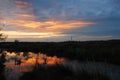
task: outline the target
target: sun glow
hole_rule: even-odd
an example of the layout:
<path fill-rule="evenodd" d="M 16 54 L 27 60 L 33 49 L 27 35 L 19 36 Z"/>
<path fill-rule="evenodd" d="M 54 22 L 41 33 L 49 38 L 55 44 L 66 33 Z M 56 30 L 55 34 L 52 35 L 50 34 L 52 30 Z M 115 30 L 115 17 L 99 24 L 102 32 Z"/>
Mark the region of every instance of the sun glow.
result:
<path fill-rule="evenodd" d="M 1 31 L 1 32 L 6 34 L 9 35 L 8 38 L 40 38 L 53 37 L 61 36 L 65 36 L 65 34 L 63 34 L 60 32 L 28 32 L 14 31 Z"/>

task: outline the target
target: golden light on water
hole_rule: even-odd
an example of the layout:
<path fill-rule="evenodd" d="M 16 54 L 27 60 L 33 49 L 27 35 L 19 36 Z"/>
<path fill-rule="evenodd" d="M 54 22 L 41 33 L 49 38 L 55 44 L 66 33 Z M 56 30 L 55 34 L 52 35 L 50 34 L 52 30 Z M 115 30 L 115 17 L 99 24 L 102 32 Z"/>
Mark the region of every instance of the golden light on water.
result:
<path fill-rule="evenodd" d="M 6 52 L 7 54 L 6 53 L 7 57 L 6 56 L 7 61 L 6 64 L 5 62 L 6 68 L 10 69 L 13 68 L 15 69 L 16 67 L 16 70 L 20 70 L 20 72 L 27 72 L 32 70 L 34 68 L 32 67 L 36 65 L 36 60 L 38 64 L 45 65 L 51 65 L 60 64 L 65 62 L 65 59 L 63 58 L 59 58 L 56 56 L 50 57 L 52 56 L 48 56 L 44 54 L 40 53 L 41 54 L 36 54 L 32 52 L 28 52 L 27 54 L 29 55 L 26 57 L 23 56 L 24 53 L 23 52 L 19 52 L 19 53 L 19 55 L 15 55 L 17 54 L 18 54 L 18 53 L 12 52 L 13 53 Z M 22 63 L 19 65 L 15 65 L 15 58 L 20 58 Z M 46 58 L 46 64 L 44 64 L 45 62 L 44 58 Z"/>

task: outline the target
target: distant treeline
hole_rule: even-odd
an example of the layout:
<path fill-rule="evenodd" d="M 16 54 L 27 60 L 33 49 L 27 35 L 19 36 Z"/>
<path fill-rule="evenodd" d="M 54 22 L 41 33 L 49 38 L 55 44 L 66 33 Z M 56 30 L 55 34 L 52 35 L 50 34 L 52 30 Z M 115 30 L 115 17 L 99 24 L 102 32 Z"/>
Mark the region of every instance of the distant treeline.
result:
<path fill-rule="evenodd" d="M 2 42 L 1 45 L 3 49 L 13 52 L 11 51 L 21 51 L 26 52 L 30 51 L 34 52 L 38 53 L 36 52 L 41 52 L 51 56 L 55 55 L 59 57 L 63 57 L 75 60 L 75 59 L 81 61 L 96 61 L 112 63 L 116 64 L 120 64 L 120 40 L 111 40 L 107 41 L 83 41 L 85 42 L 78 41 L 74 41 L 58 42 Z"/>

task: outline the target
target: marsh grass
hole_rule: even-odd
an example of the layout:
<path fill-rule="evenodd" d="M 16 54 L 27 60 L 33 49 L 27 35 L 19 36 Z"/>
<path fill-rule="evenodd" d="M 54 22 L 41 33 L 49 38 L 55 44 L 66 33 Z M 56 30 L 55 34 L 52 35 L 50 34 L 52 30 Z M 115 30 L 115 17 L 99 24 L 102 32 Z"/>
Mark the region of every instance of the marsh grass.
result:
<path fill-rule="evenodd" d="M 58 64 L 56 65 L 49 66 L 47 65 L 41 65 L 37 68 L 35 68 L 30 72 L 24 73 L 24 75 L 19 79 L 22 80 L 110 80 L 110 78 L 108 76 L 100 74 L 98 71 L 91 73 L 86 72 L 88 71 L 83 70 L 79 71 L 76 73 L 71 69 L 62 65 L 58 65 Z"/>

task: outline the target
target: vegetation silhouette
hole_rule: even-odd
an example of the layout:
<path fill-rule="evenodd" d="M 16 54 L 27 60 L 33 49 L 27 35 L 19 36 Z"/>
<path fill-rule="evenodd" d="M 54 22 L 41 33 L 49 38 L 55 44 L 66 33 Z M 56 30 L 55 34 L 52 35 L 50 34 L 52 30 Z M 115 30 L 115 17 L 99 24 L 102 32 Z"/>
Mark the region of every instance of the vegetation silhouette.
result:
<path fill-rule="evenodd" d="M 6 60 L 5 58 L 6 54 L 4 53 L 2 53 L 0 57 L 0 79 L 5 80 L 4 71 L 5 65 L 4 64 Z"/>
<path fill-rule="evenodd" d="M 4 33 L 0 33 L 0 55 L 1 53 L 0 58 L 0 79 L 5 80 L 4 72 L 5 68 L 4 70 L 5 66 L 4 64 L 6 60 L 5 58 L 6 54 L 6 52 L 5 54 L 4 49 L 1 43 L 2 42 L 6 40 L 7 36 L 5 35 L 2 34 Z M 1 30 L 2 26 L 1 28 L 0 26 L 0 32 Z"/>
<path fill-rule="evenodd" d="M 22 80 L 111 80 L 107 77 L 109 76 L 102 75 L 98 72 L 93 73 L 89 73 L 83 70 L 84 71 L 79 71 L 78 73 L 74 73 L 74 71 L 73 71 L 69 68 L 66 67 L 62 65 L 60 65 L 56 64 L 58 65 L 46 66 L 42 66 L 42 65 L 38 67 L 40 68 L 35 69 L 35 68 L 30 72 L 24 73 L 24 75 L 19 79 Z"/>
<path fill-rule="evenodd" d="M 78 60 L 83 62 L 84 61 L 104 62 L 109 63 L 120 65 L 120 40 L 110 40 L 106 41 L 86 41 L 82 42 L 78 41 L 74 41 L 58 42 L 3 42 L 1 43 L 4 49 L 6 49 L 8 51 L 14 52 L 12 51 L 19 52 L 21 51 L 26 52 L 31 52 L 29 51 L 37 53 L 40 52 L 44 53 L 50 56 L 54 56 L 55 55 L 59 57 L 63 57 L 73 60 Z"/>

